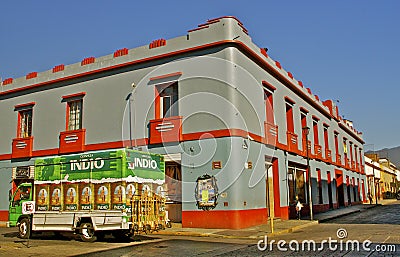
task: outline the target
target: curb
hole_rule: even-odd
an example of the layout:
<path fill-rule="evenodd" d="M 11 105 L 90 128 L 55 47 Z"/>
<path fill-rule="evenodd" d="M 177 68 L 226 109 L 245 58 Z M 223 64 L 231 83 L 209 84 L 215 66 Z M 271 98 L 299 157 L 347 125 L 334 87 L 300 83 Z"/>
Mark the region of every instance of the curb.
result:
<path fill-rule="evenodd" d="M 271 236 L 283 234 L 292 232 L 313 225 L 320 223 L 316 220 L 309 223 L 304 224 L 285 229 L 273 233 L 269 232 L 265 232 L 263 235 L 245 236 L 223 235 L 212 233 L 213 232 L 207 233 L 203 233 L 188 231 L 169 231 L 165 230 L 153 235 L 163 235 L 184 236 L 205 237 L 221 238 L 232 239 L 260 239 L 264 238 L 265 235 Z"/>
<path fill-rule="evenodd" d="M 352 211 L 345 213 L 330 217 L 319 219 L 319 222 L 324 223 L 324 222 L 332 220 L 338 218 L 346 216 L 352 214 L 357 213 L 362 211 L 360 210 L 355 210 L 353 211 Z"/>
<path fill-rule="evenodd" d="M 4 222 L 0 221 L 0 226 L 1 228 L 5 228 L 10 227 L 9 224 L 9 222 Z"/>

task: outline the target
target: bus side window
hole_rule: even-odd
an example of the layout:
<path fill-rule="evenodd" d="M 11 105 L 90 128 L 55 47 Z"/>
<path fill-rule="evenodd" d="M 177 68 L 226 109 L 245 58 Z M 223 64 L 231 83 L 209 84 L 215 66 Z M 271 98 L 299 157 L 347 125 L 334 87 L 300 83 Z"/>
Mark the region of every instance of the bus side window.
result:
<path fill-rule="evenodd" d="M 30 198 L 30 187 L 21 187 L 21 200 L 26 200 Z"/>
<path fill-rule="evenodd" d="M 13 207 L 18 206 L 20 205 L 21 195 L 21 188 L 19 188 L 14 195 L 14 198 L 12 204 Z"/>

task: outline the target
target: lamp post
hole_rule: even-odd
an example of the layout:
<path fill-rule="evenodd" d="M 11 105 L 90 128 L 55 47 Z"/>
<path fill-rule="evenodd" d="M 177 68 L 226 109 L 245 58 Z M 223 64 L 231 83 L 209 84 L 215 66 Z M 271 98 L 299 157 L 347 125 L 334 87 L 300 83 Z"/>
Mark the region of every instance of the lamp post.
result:
<path fill-rule="evenodd" d="M 306 126 L 302 128 L 303 132 L 303 136 L 304 134 L 306 137 L 306 155 L 307 161 L 308 181 L 308 194 L 309 200 L 310 216 L 310 220 L 313 220 L 313 211 L 312 192 L 312 187 L 311 172 L 309 162 L 308 140 L 308 136 L 310 129 L 310 128 Z"/>
<path fill-rule="evenodd" d="M 125 100 L 128 101 L 129 117 L 129 137 L 130 141 L 129 144 L 129 148 L 132 149 L 132 124 L 131 107 L 131 100 L 132 92 L 128 94 Z"/>

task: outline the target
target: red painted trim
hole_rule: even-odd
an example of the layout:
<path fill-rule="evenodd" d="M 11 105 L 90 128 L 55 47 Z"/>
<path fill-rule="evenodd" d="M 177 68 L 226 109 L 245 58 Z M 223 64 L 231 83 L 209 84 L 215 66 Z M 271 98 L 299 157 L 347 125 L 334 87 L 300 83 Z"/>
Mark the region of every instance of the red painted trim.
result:
<path fill-rule="evenodd" d="M 276 87 L 275 87 L 270 83 L 264 80 L 263 79 L 262 84 L 263 86 L 272 91 L 275 91 L 276 89 Z"/>
<path fill-rule="evenodd" d="M 188 30 L 189 33 L 192 32 L 200 30 L 205 28 L 209 28 L 210 27 L 206 25 L 202 26 L 199 25 L 199 27 L 194 29 Z"/>
<path fill-rule="evenodd" d="M 282 67 L 279 61 L 275 61 L 276 66 L 280 69 L 282 69 Z"/>
<path fill-rule="evenodd" d="M 166 40 L 164 39 L 156 39 L 158 40 L 153 40 L 149 45 L 149 49 L 157 48 L 158 47 L 165 46 L 166 44 Z"/>
<path fill-rule="evenodd" d="M 207 26 L 211 24 L 220 22 L 220 20 L 213 20 L 211 21 L 207 21 L 206 23 L 200 24 L 198 25 L 199 29 L 201 27 Z"/>
<path fill-rule="evenodd" d="M 159 144 L 173 142 L 178 142 L 182 141 L 182 116 L 175 116 L 166 118 L 150 120 L 150 135 L 149 144 Z"/>
<path fill-rule="evenodd" d="M 320 122 L 320 118 L 314 115 L 312 115 L 312 119 L 318 122 L 319 120 Z"/>
<path fill-rule="evenodd" d="M 310 113 L 308 112 L 310 111 L 303 107 L 300 107 L 300 111 L 306 114 Z"/>
<path fill-rule="evenodd" d="M 15 110 L 18 110 L 26 108 L 29 109 L 33 107 L 36 103 L 37 102 L 30 102 L 28 103 L 27 103 L 16 105 L 14 107 Z"/>
<path fill-rule="evenodd" d="M 67 100 L 71 98 L 84 97 L 86 94 L 86 92 L 81 92 L 73 94 L 62 96 L 63 101 L 64 100 Z"/>
<path fill-rule="evenodd" d="M 26 78 L 27 80 L 30 79 L 37 77 L 38 73 L 36 72 L 32 72 L 28 74 L 27 73 Z"/>
<path fill-rule="evenodd" d="M 52 72 L 54 73 L 62 71 L 65 69 L 65 65 L 63 64 L 59 65 L 58 65 L 54 67 L 53 66 Z"/>
<path fill-rule="evenodd" d="M 296 104 L 295 103 L 295 101 L 289 97 L 287 96 L 284 97 L 284 98 L 286 102 L 292 105 Z"/>
<path fill-rule="evenodd" d="M 267 59 L 268 57 L 268 55 L 266 50 L 264 49 L 266 48 L 260 48 L 260 50 L 261 54 L 265 56 Z"/>
<path fill-rule="evenodd" d="M 12 153 L 11 158 L 13 159 L 24 158 L 28 158 L 32 157 L 33 141 L 34 138 L 31 135 L 30 137 L 22 138 L 16 138 L 12 140 Z"/>
<path fill-rule="evenodd" d="M 240 129 L 223 129 L 221 130 L 207 131 L 190 133 L 182 135 L 182 141 L 190 141 L 208 138 L 232 137 L 239 137 L 246 138 L 250 135 L 254 140 L 255 141 L 261 143 L 263 142 L 263 137 Z"/>
<path fill-rule="evenodd" d="M 1 154 L 0 157 L 1 162 L 3 160 L 10 160 L 12 155 L 10 154 Z"/>
<path fill-rule="evenodd" d="M 267 222 L 268 214 L 267 208 L 262 208 L 258 209 L 238 210 L 218 210 L 204 211 L 200 210 L 196 211 L 182 211 L 182 227 L 187 228 L 210 228 L 233 229 L 240 229 L 268 223 Z"/>
<path fill-rule="evenodd" d="M 272 161 L 273 182 L 274 200 L 274 216 L 277 217 L 281 217 L 280 200 L 280 193 L 279 166 L 279 162 L 278 158 L 274 158 Z"/>
<path fill-rule="evenodd" d="M 199 46 L 188 48 L 166 53 L 128 62 L 110 66 L 65 77 L 22 87 L 8 90 L 0 93 L 0 95 L 5 95 L 37 87 L 42 87 L 51 84 L 85 76 L 97 73 L 116 69 L 127 66 L 169 57 L 182 54 L 184 53 L 196 51 L 223 45 L 234 45 L 242 50 L 245 54 L 250 56 L 254 60 L 263 68 L 268 71 L 276 78 L 291 89 L 291 90 L 302 98 L 328 118 L 333 118 L 330 112 L 316 102 L 302 91 L 299 87 L 294 84 L 295 83 L 282 74 L 255 52 L 244 43 L 240 41 L 230 40 L 222 40 L 215 42 L 206 44 Z M 359 142 L 364 143 L 364 142 L 355 132 L 351 132 Z M 280 64 L 276 60 L 276 65 Z M 309 92 L 312 91 L 308 88 Z"/>
<path fill-rule="evenodd" d="M 160 98 L 160 94 L 159 89 L 158 87 L 154 87 L 155 95 L 155 102 L 154 100 L 155 106 L 155 119 L 160 119 L 161 117 L 161 112 L 160 108 L 161 108 Z"/>
<path fill-rule="evenodd" d="M 290 217 L 289 212 L 290 214 L 289 206 L 282 206 L 284 207 L 279 207 L 280 209 L 280 215 L 281 213 L 280 218 L 283 220 L 289 220 L 289 215 Z"/>
<path fill-rule="evenodd" d="M 127 55 L 129 51 L 127 48 L 121 48 L 123 49 L 119 49 L 115 51 L 113 56 L 114 58 L 122 56 Z"/>
<path fill-rule="evenodd" d="M 72 130 L 60 132 L 59 139 L 59 153 L 62 154 L 70 153 L 81 152 L 85 151 L 85 147 L 86 129 L 80 129 L 78 130 Z"/>
<path fill-rule="evenodd" d="M 4 80 L 2 84 L 4 86 L 10 84 L 14 83 L 13 82 L 13 78 L 8 78 Z"/>
<path fill-rule="evenodd" d="M 0 221 L 8 221 L 9 218 L 9 214 L 8 210 L 0 210 Z"/>
<path fill-rule="evenodd" d="M 298 85 L 302 87 L 303 88 L 304 87 L 302 81 L 298 81 Z"/>
<path fill-rule="evenodd" d="M 94 63 L 95 61 L 95 57 L 86 57 L 88 58 L 84 58 L 81 62 L 81 66 L 82 66 Z"/>
<path fill-rule="evenodd" d="M 292 79 L 293 79 L 293 74 L 291 72 L 287 72 L 288 76 Z"/>
<path fill-rule="evenodd" d="M 248 35 L 248 30 L 244 27 L 242 22 L 235 17 L 233 16 L 225 16 L 221 17 L 213 19 L 206 21 L 209 23 L 216 21 L 219 21 L 220 19 L 229 18 L 233 19 L 237 21 L 239 26 L 241 27 L 243 32 Z"/>
<path fill-rule="evenodd" d="M 210 22 L 218 21 L 225 18 L 229 18 L 233 19 L 237 21 L 239 25 L 243 25 L 243 24 L 237 17 L 233 16 L 221 16 L 221 17 L 210 19 L 207 20 L 208 24 Z"/>
<path fill-rule="evenodd" d="M 181 76 L 184 73 L 180 72 L 173 72 L 175 73 L 171 73 L 163 75 L 152 77 L 148 80 L 153 81 L 163 79 L 171 77 Z"/>

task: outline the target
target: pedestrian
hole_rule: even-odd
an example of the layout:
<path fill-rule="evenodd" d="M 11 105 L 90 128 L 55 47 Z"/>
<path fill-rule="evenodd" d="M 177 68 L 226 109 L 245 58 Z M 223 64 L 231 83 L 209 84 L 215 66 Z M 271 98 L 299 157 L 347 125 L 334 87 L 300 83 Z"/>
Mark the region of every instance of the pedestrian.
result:
<path fill-rule="evenodd" d="M 303 206 L 303 205 L 300 201 L 298 196 L 296 196 L 296 215 L 298 220 L 302 219 L 301 218 L 301 210 Z"/>
<path fill-rule="evenodd" d="M 372 204 L 372 200 L 373 200 L 371 193 L 368 193 L 368 197 L 370 202 L 370 204 Z"/>

